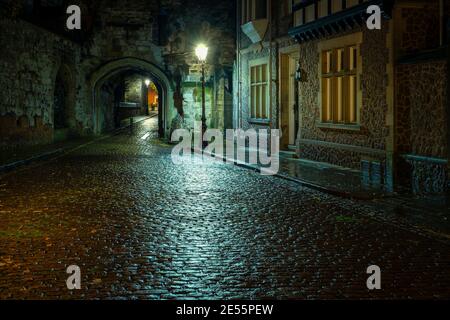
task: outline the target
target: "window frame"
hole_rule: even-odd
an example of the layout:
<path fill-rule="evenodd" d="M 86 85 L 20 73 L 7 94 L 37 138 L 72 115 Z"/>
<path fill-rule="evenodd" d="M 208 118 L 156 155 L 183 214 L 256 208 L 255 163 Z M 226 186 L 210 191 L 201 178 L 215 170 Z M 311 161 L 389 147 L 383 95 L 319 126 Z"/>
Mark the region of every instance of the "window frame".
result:
<path fill-rule="evenodd" d="M 249 22 L 257 20 L 256 16 L 257 10 L 257 5 L 258 1 L 265 1 L 266 5 L 266 16 L 262 18 L 257 18 L 260 19 L 268 19 L 269 11 L 269 2 L 271 1 L 265 0 L 242 0 L 241 7 L 241 25 L 243 25 L 249 23 Z"/>
<path fill-rule="evenodd" d="M 249 92 L 248 97 L 248 118 L 250 123 L 256 123 L 265 124 L 270 123 L 271 117 L 270 95 L 271 85 L 271 78 L 269 64 L 269 57 L 262 58 L 256 59 L 249 61 L 248 74 L 248 88 Z M 253 112 L 254 105 L 253 104 L 253 100 L 252 87 L 262 87 L 266 85 L 265 95 L 264 95 L 266 103 L 265 106 L 265 117 L 262 117 L 263 111 L 262 105 L 260 105 L 259 118 L 257 111 Z M 266 80 L 264 81 L 254 83 L 252 77 L 252 69 L 256 67 L 262 67 L 265 66 Z"/>
<path fill-rule="evenodd" d="M 362 95 L 361 85 L 362 63 L 361 49 L 362 39 L 362 32 L 358 32 L 356 33 L 322 42 L 318 44 L 319 63 L 318 66 L 318 76 L 320 86 L 318 96 L 320 114 L 320 118 L 317 122 L 317 126 L 321 128 L 330 128 L 352 130 L 360 130 L 361 126 Z M 348 114 L 349 106 L 342 106 L 342 116 L 345 121 L 339 122 L 332 116 L 332 121 L 326 121 L 324 115 L 325 108 L 323 99 L 324 91 L 324 79 L 337 79 L 339 76 L 344 77 L 356 77 L 356 99 L 355 122 L 346 122 L 346 111 Z M 328 74 L 323 72 L 324 57 L 324 53 L 331 51 L 335 54 L 339 49 L 346 48 L 355 47 L 357 51 L 357 55 L 356 70 L 346 70 L 345 66 L 341 72 L 337 72 L 333 71 L 333 66 L 331 66 L 332 70 Z M 333 110 L 335 106 L 331 102 L 331 111 L 334 112 Z M 330 96 L 334 96 L 333 91 Z M 347 90 L 349 90 L 349 86 L 347 86 Z M 347 100 L 345 103 L 349 103 Z M 348 60 L 350 61 L 350 56 Z"/>

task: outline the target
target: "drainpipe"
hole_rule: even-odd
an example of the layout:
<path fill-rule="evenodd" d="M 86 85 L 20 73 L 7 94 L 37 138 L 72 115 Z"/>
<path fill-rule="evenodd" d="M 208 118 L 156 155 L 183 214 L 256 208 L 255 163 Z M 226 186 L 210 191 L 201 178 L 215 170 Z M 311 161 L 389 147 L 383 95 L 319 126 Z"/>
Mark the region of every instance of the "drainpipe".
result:
<path fill-rule="evenodd" d="M 445 13 L 447 8 L 445 4 L 444 0 L 440 0 L 440 6 L 441 40 L 441 46 L 445 46 L 446 54 L 447 65 L 446 80 L 447 85 L 446 92 L 447 90 L 446 101 L 447 132 L 447 196 L 447 201 L 450 205 L 450 21 Z"/>
<path fill-rule="evenodd" d="M 444 0 L 440 0 L 439 2 L 440 16 L 440 46 L 443 46 L 444 44 L 445 27 L 445 23 L 444 6 Z"/>
<path fill-rule="evenodd" d="M 447 72 L 446 76 L 447 86 L 446 109 L 447 109 L 446 113 L 447 121 L 447 161 L 448 159 L 447 167 L 448 171 L 447 172 L 447 195 L 448 193 L 447 201 L 450 201 L 450 20 L 445 18 L 446 22 L 445 25 L 446 41 L 445 46 L 446 44 L 447 67 Z M 444 7 L 442 6 L 441 10 L 443 11 Z"/>
<path fill-rule="evenodd" d="M 236 108 L 237 108 L 235 116 L 236 116 L 235 123 L 234 125 L 238 128 L 242 128 L 241 115 L 241 102 L 242 98 L 241 87 L 241 72 L 240 45 L 241 33 L 240 26 L 241 22 L 240 7 L 242 7 L 242 1 L 236 1 L 236 31 L 237 35 L 236 40 L 237 41 L 236 46 L 236 55 L 237 63 L 236 67 L 237 77 L 237 103 Z"/>
<path fill-rule="evenodd" d="M 268 4 L 269 6 L 268 10 L 269 28 L 269 60 L 270 80 L 269 91 L 270 89 L 269 96 L 269 106 L 270 118 L 271 120 L 269 126 L 270 129 L 273 129 L 273 124 L 272 111 L 271 111 L 273 103 L 274 98 L 272 93 L 273 93 L 272 87 L 273 85 L 273 55 L 272 57 L 273 49 L 273 30 L 272 9 L 273 9 L 272 4 L 272 0 L 268 0 Z M 275 125 L 276 129 L 277 125 Z"/>

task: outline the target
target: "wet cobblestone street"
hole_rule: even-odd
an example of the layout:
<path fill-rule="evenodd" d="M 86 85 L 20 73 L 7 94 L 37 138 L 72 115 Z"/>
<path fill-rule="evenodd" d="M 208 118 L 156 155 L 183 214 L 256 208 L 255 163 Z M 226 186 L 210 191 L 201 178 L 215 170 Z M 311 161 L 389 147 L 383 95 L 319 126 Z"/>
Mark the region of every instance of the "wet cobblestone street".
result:
<path fill-rule="evenodd" d="M 279 299 L 346 298 L 450 298 L 450 245 L 370 218 L 367 211 L 377 210 L 362 203 L 327 195 L 275 177 L 266 177 L 252 171 L 216 162 L 203 163 L 198 160 L 175 166 L 171 160 L 171 148 L 156 139 L 157 118 L 138 124 L 133 132 L 126 131 L 75 150 L 57 159 L 23 168 L 0 177 L 0 299 L 96 299 L 241 299 L 275 298 Z M 70 265 L 80 265 L 82 276 L 82 290 L 69 291 L 66 286 L 66 268 Z M 382 290 L 370 291 L 366 288 L 367 267 L 374 264 L 380 266 L 382 273 Z M 146 140 L 141 139 L 149 130 L 153 134 Z"/>

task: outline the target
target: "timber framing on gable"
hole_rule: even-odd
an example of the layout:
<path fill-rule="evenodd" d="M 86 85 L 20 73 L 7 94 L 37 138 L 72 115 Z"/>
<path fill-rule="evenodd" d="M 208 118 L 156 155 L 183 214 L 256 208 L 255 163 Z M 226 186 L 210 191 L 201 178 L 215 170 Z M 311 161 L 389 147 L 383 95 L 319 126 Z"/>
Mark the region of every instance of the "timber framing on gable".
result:
<path fill-rule="evenodd" d="M 294 38 L 300 43 L 325 37 L 330 36 L 356 28 L 364 25 L 369 15 L 367 13 L 367 8 L 372 5 L 377 5 L 381 8 L 382 14 L 385 19 L 390 19 L 393 6 L 393 0 L 371 0 L 343 10 L 312 21 L 302 25 L 293 28 L 289 30 L 289 35 Z M 318 6 L 318 1 L 307 1 L 297 5 L 294 7 L 294 11 L 301 10 L 308 6 Z M 317 9 L 316 11 L 316 18 L 317 16 Z"/>

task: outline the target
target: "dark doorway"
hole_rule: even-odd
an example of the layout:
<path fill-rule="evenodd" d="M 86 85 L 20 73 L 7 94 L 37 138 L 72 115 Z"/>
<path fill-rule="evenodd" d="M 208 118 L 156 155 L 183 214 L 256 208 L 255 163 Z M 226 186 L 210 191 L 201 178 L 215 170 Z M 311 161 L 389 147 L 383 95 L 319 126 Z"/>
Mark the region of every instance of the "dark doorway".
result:
<path fill-rule="evenodd" d="M 58 74 L 55 85 L 54 98 L 54 129 L 63 129 L 68 127 L 66 119 L 66 105 L 67 99 L 66 88 L 62 79 Z"/>

